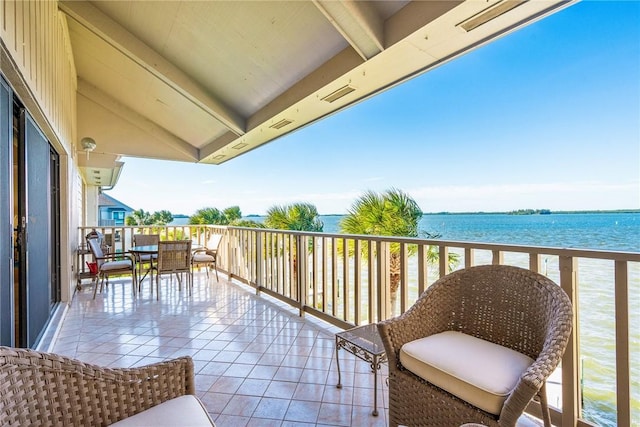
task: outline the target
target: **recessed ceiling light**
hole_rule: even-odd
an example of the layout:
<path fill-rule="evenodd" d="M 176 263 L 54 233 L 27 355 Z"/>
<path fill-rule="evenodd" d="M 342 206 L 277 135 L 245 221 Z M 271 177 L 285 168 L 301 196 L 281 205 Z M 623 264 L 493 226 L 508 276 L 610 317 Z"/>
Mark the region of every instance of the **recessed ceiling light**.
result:
<path fill-rule="evenodd" d="M 237 144 L 233 146 L 231 147 L 235 149 L 240 149 L 246 147 L 247 145 L 248 144 L 242 142 Z"/>
<path fill-rule="evenodd" d="M 226 157 L 224 156 L 226 155 L 218 155 L 214 157 L 213 156 L 213 160 L 220 160 Z"/>

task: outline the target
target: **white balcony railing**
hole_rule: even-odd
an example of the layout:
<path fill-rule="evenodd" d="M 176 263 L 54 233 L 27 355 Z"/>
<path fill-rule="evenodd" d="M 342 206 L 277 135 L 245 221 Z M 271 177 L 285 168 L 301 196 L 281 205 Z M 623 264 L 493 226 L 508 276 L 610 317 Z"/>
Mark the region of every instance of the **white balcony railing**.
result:
<path fill-rule="evenodd" d="M 218 265 L 228 276 L 295 307 L 301 316 L 309 313 L 335 325 L 345 328 L 360 324 L 373 323 L 403 312 L 410 307 L 424 289 L 450 270 L 484 264 L 505 264 L 523 267 L 546 275 L 559 284 L 569 296 L 574 306 L 574 332 L 561 364 L 557 396 L 548 400 L 557 408 L 551 413 L 555 425 L 593 425 L 583 419 L 583 404 L 591 398 L 601 398 L 580 385 L 588 384 L 591 377 L 590 367 L 597 363 L 599 375 L 605 377 L 613 402 L 597 402 L 601 406 L 609 406 L 616 424 L 621 426 L 632 425 L 640 415 L 637 386 L 630 378 L 640 378 L 640 362 L 637 349 L 631 352 L 631 345 L 638 346 L 640 282 L 640 253 L 570 249 L 387 237 L 362 236 L 214 226 L 169 226 L 161 227 L 97 227 L 107 236 L 111 235 L 114 250 L 125 252 L 130 246 L 132 235 L 139 232 L 160 234 L 162 239 L 191 239 L 197 244 L 204 244 L 209 232 L 225 234 L 218 258 Z M 602 319 L 608 319 L 610 330 L 606 328 L 595 341 L 590 332 L 601 327 Z M 527 410 L 535 415 L 540 411 L 535 402 Z M 93 228 L 80 228 L 81 237 Z M 434 252 L 438 255 L 432 264 L 429 260 Z M 390 273 L 392 267 L 398 273 L 394 278 Z M 390 289 L 397 284 L 397 290 L 393 296 Z M 602 348 L 611 348 L 603 357 Z M 458 260 L 452 264 L 450 253 Z M 592 348 L 594 340 L 599 348 Z"/>

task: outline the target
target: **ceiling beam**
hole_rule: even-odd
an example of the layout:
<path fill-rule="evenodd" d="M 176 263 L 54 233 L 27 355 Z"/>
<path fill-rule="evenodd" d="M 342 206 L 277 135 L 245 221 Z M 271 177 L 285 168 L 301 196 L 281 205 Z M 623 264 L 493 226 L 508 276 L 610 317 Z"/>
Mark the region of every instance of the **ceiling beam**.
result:
<path fill-rule="evenodd" d="M 192 161 L 198 161 L 200 156 L 199 150 L 187 142 L 168 131 L 154 122 L 141 115 L 94 86 L 79 78 L 77 91 L 79 96 L 82 96 L 100 106 L 114 115 L 136 127 L 149 136 L 149 144 L 153 141 L 158 141 L 180 153 L 188 159 Z M 79 130 L 83 127 L 98 127 L 96 123 L 88 123 L 84 122 L 79 124 Z M 100 139 L 100 135 L 95 135 L 87 133 L 96 139 Z M 126 143 L 126 141 L 111 141 L 111 143 Z M 103 147 L 105 153 L 109 153 L 109 147 Z M 122 152 L 121 154 L 136 154 Z"/>
<path fill-rule="evenodd" d="M 245 119 L 213 96 L 189 76 L 144 43 L 117 23 L 88 2 L 68 1 L 61 1 L 59 5 L 60 10 L 118 50 L 199 107 L 222 123 L 232 131 L 240 135 L 245 133 Z"/>
<path fill-rule="evenodd" d="M 384 50 L 384 23 L 381 18 L 376 12 L 371 5 L 365 2 L 350 1 L 337 2 L 333 0 L 312 0 L 315 5 L 338 31 L 343 36 L 362 58 L 366 60 L 371 58 Z"/>

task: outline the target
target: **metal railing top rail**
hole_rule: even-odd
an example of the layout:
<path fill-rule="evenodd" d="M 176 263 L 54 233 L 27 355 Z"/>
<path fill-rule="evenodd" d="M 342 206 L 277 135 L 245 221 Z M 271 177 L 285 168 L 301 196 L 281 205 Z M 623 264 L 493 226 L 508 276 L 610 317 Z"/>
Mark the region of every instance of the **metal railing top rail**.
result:
<path fill-rule="evenodd" d="M 280 233 L 293 235 L 325 238 L 346 239 L 394 243 L 400 243 L 420 245 L 441 246 L 457 248 L 465 248 L 483 250 L 499 250 L 505 252 L 516 252 L 576 257 L 581 258 L 592 258 L 622 261 L 640 262 L 640 252 L 620 251 L 574 248 L 567 248 L 497 243 L 492 243 L 469 241 L 460 241 L 393 236 L 362 235 L 316 232 L 275 229 L 227 226 L 228 229 L 251 231 L 261 233 Z"/>

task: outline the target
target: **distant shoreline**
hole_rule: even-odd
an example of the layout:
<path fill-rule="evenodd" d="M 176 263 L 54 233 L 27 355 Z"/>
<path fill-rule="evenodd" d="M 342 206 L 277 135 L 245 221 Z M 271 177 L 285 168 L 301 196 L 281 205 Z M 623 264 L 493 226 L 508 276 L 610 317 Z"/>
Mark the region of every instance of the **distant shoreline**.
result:
<path fill-rule="evenodd" d="M 449 212 L 445 211 L 441 212 L 423 212 L 423 216 L 432 215 L 513 215 L 538 215 L 561 214 L 600 214 L 623 213 L 640 213 L 640 209 L 628 209 L 606 210 L 586 210 L 564 211 L 552 211 L 548 209 L 521 209 L 523 210 L 509 211 L 503 211 L 487 212 L 483 211 L 469 212 Z M 243 215 L 243 218 L 257 218 L 264 217 L 267 215 L 252 214 L 247 215 Z M 329 216 L 343 216 L 347 215 L 346 213 L 342 214 L 330 213 L 332 214 L 320 214 L 320 216 L 328 217 Z M 173 215 L 174 219 L 183 218 L 189 218 L 189 215 L 177 214 Z M 534 211 L 530 213 L 521 213 L 518 211 Z M 546 211 L 549 213 L 541 213 L 538 211 Z"/>
<path fill-rule="evenodd" d="M 423 212 L 423 215 L 496 215 L 500 214 L 505 215 L 538 215 L 561 214 L 600 214 L 623 213 L 640 213 L 640 209 L 628 209 L 606 210 L 586 210 L 564 211 L 552 211 L 547 209 L 548 213 L 542 213 L 534 212 L 523 214 L 516 211 L 503 211 L 487 212 L 483 211 L 469 212 L 449 212 L 445 211 L 441 212 Z M 320 216 L 344 216 L 347 214 L 320 214 Z M 264 215 L 257 215 L 249 215 L 246 217 L 259 217 Z M 540 209 L 540 210 L 544 211 L 546 209 Z"/>

